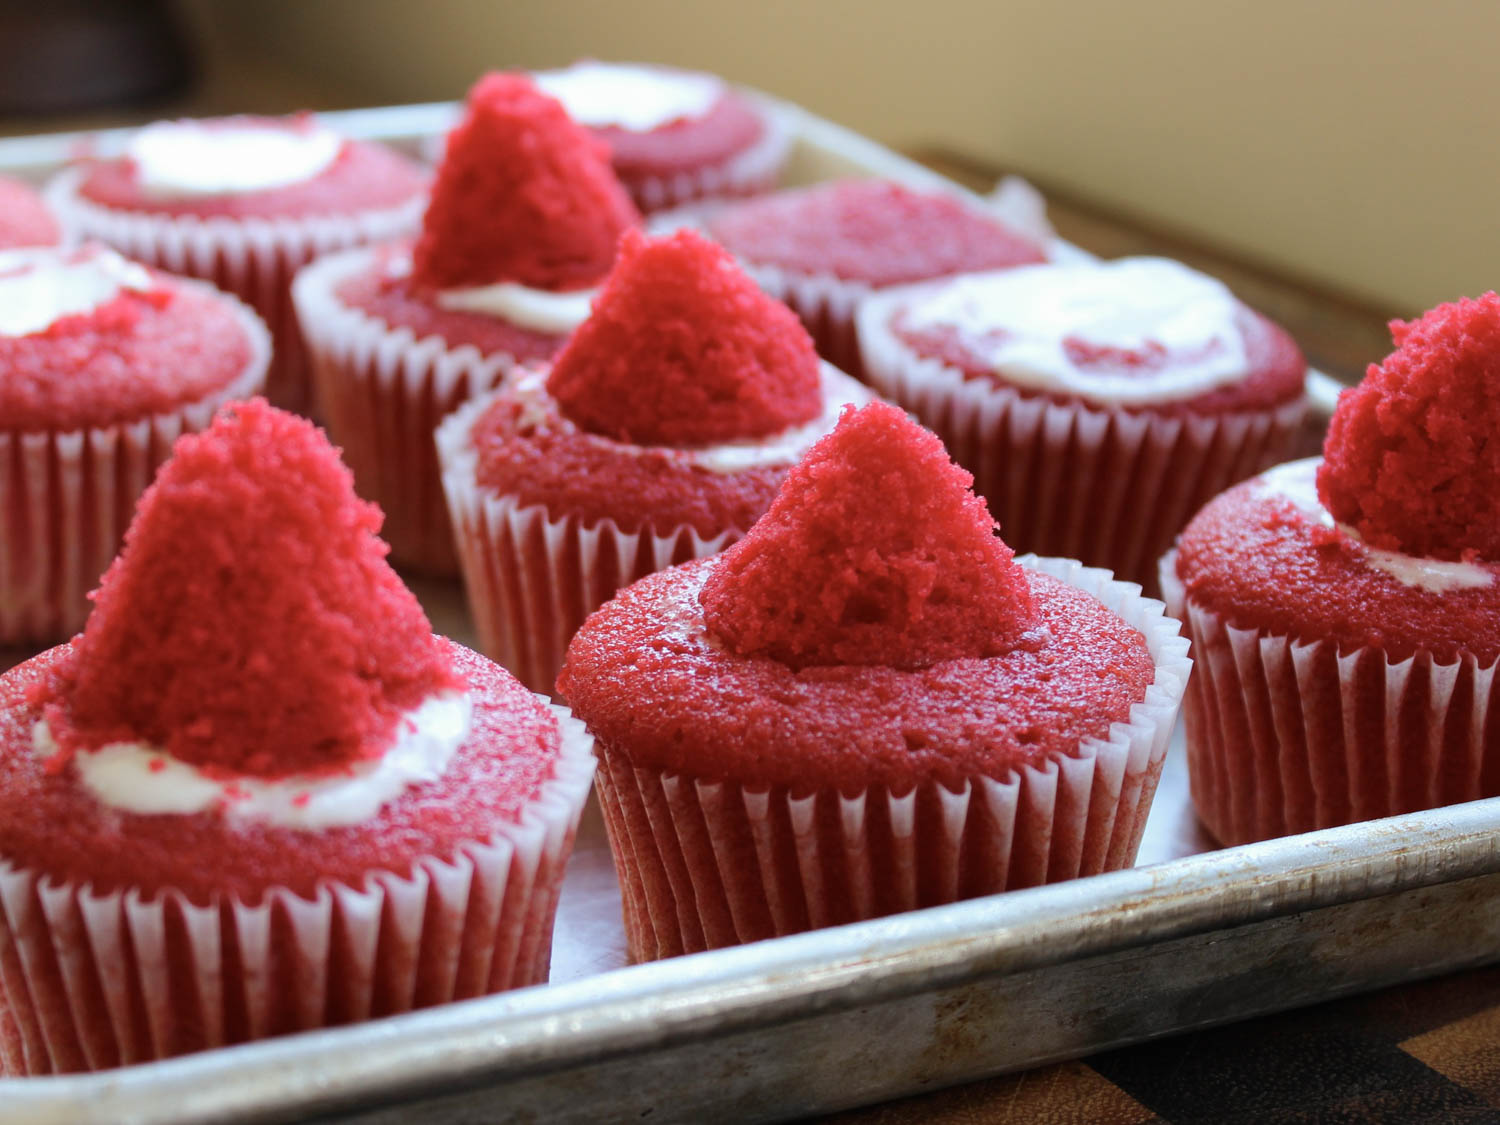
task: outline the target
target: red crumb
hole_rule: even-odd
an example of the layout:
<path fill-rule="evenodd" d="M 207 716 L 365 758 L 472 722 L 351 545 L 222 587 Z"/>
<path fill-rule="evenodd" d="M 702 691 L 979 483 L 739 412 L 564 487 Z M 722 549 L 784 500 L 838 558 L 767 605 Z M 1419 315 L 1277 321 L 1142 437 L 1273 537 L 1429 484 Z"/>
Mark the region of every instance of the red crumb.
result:
<path fill-rule="evenodd" d="M 1027 627 L 1034 613 L 1025 577 L 981 500 L 970 491 L 972 476 L 951 462 L 939 439 L 887 404 L 875 403 L 844 414 L 835 430 L 816 444 L 788 476 L 771 507 L 746 538 L 728 550 L 706 582 L 700 597 L 709 630 L 738 654 L 767 656 L 789 666 L 871 664 L 910 669 L 952 659 L 1000 655 Z"/>
<path fill-rule="evenodd" d="M 465 119 L 450 133 L 414 254 L 413 277 L 417 283 L 437 288 L 487 285 L 507 281 L 542 289 L 563 290 L 593 285 L 609 270 L 621 232 L 639 222 L 638 212 L 612 172 L 607 148 L 570 120 L 560 103 L 542 93 L 524 75 L 495 73 L 483 77 L 470 92 Z"/>
<path fill-rule="evenodd" d="M 377 537 L 379 509 L 354 497 L 352 478 L 320 431 L 309 423 L 255 400 L 226 409 L 201 435 L 183 437 L 139 505 L 120 556 L 104 576 L 91 617 L 61 673 L 65 681 L 47 715 L 64 755 L 118 741 L 142 741 L 221 776 L 271 777 L 328 770 L 383 752 L 399 717 L 436 691 L 461 686 L 417 602 L 385 562 L 386 547 Z"/>
<path fill-rule="evenodd" d="M 963 273 L 1043 262 L 1043 248 L 973 205 L 944 193 L 920 193 L 893 182 L 878 179 L 836 182 L 776 193 L 725 208 L 707 221 L 711 235 L 748 263 L 775 265 L 802 274 L 827 275 L 879 287 Z"/>
<path fill-rule="evenodd" d="M 810 337 L 790 308 L 769 297 L 741 271 L 727 252 L 691 230 L 652 240 L 630 230 L 622 240 L 616 265 L 585 321 L 558 354 L 546 386 L 567 417 L 586 430 L 636 444 L 692 446 L 767 436 L 818 416 L 821 407 L 819 362 Z"/>
<path fill-rule="evenodd" d="M 0 175 L 0 249 L 52 245 L 60 241 L 61 233 L 58 224 L 37 193 L 25 184 Z"/>
<path fill-rule="evenodd" d="M 1500 561 L 1500 427 L 1500 296 L 1493 293 L 1438 306 L 1415 321 L 1390 323 L 1396 349 L 1382 364 L 1370 366 L 1362 383 L 1342 394 L 1325 443 L 1325 461 L 1317 477 L 1319 497 L 1337 520 L 1352 527 L 1372 546 L 1440 559 L 1479 558 Z"/>

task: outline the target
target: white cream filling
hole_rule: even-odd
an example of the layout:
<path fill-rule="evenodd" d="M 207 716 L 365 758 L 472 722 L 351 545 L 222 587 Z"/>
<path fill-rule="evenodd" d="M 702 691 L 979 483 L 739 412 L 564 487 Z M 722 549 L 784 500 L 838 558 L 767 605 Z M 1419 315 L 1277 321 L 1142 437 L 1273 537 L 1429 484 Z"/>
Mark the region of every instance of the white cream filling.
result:
<path fill-rule="evenodd" d="M 1256 478 L 1256 487 L 1264 494 L 1284 497 L 1315 521 L 1325 526 L 1338 528 L 1346 537 L 1360 546 L 1366 563 L 1408 586 L 1420 588 L 1430 593 L 1441 593 L 1456 589 L 1482 588 L 1490 585 L 1495 577 L 1492 570 L 1478 563 L 1431 559 L 1373 547 L 1365 544 L 1354 528 L 1336 522 L 1320 501 L 1316 487 L 1316 473 L 1322 459 L 1314 457 L 1279 465 Z"/>
<path fill-rule="evenodd" d="M 558 292 L 536 289 L 515 283 L 505 282 L 481 287 L 445 289 L 438 292 L 436 300 L 441 308 L 496 317 L 530 330 L 555 335 L 569 334 L 588 317 L 597 289 Z"/>
<path fill-rule="evenodd" d="M 270 781 L 251 778 L 228 780 L 210 776 L 195 766 L 170 756 L 162 749 L 138 742 L 121 742 L 74 754 L 73 761 L 83 786 L 103 805 L 135 814 L 193 814 L 218 809 L 231 819 L 310 831 L 364 823 L 411 787 L 440 779 L 470 731 L 473 703 L 469 692 L 444 692 L 431 697 L 401 719 L 392 745 L 380 758 L 357 762 L 340 774 L 293 775 Z M 33 727 L 33 751 L 40 759 L 52 756 L 59 749 L 44 719 Z"/>
<path fill-rule="evenodd" d="M 712 76 L 636 65 L 581 61 L 564 69 L 540 72 L 533 76 L 537 86 L 545 93 L 561 102 L 574 121 L 592 128 L 615 127 L 643 133 L 677 121 L 701 119 L 724 93 L 724 82 Z"/>
<path fill-rule="evenodd" d="M 169 121 L 147 126 L 132 137 L 125 151 L 135 165 L 138 186 L 144 195 L 154 199 L 189 199 L 268 190 L 300 183 L 317 176 L 335 161 L 344 142 L 337 134 L 314 122 L 264 123 Z"/>
<path fill-rule="evenodd" d="M 696 466 L 711 472 L 727 474 L 763 467 L 797 464 L 809 447 L 834 427 L 845 405 L 862 406 L 877 397 L 872 390 L 827 363 L 820 363 L 822 407 L 818 416 L 807 423 L 790 427 L 767 437 L 687 449 L 619 443 L 610 443 L 627 454 L 639 456 L 654 452 L 685 456 Z M 543 423 L 556 408 L 546 388 L 546 372 L 526 371 L 515 380 L 511 393 L 521 406 L 516 425 L 523 432 Z"/>
<path fill-rule="evenodd" d="M 1100 263 L 1046 264 L 965 276 L 932 288 L 905 308 L 904 326 L 915 331 L 952 328 L 1007 382 L 1049 392 L 1078 395 L 1101 404 L 1135 405 L 1190 397 L 1244 378 L 1249 370 L 1245 344 L 1237 322 L 1241 306 L 1224 284 L 1165 258 L 1132 258 Z M 1161 367 L 1134 369 L 1073 361 L 1065 344 L 1072 339 L 1093 347 L 1126 351 L 1165 350 Z"/>
<path fill-rule="evenodd" d="M 44 248 L 0 252 L 0 335 L 18 337 L 44 331 L 63 317 L 91 312 L 126 290 L 147 291 L 155 286 L 149 271 L 108 249 L 92 247 L 79 251 Z"/>

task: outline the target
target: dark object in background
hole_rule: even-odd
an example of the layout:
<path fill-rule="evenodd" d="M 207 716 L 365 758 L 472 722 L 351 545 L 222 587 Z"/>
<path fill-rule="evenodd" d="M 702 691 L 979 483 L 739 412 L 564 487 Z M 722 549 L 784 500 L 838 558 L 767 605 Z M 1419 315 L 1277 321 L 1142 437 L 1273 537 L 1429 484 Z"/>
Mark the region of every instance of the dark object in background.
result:
<path fill-rule="evenodd" d="M 177 93 L 187 85 L 194 71 L 185 36 L 166 0 L 52 0 L 44 6 L 31 0 L 0 0 L 0 115 L 29 115 L 75 112 L 147 101 Z"/>

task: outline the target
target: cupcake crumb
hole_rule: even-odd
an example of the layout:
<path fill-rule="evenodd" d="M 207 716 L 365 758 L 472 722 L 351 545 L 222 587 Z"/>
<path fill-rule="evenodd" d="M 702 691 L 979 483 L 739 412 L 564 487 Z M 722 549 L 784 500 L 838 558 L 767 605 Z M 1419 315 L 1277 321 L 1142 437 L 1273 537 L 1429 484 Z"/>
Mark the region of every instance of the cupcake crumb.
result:
<path fill-rule="evenodd" d="M 710 633 L 738 654 L 767 656 L 794 668 L 835 664 L 916 668 L 959 658 L 993 656 L 1008 650 L 1032 623 L 1033 609 L 1027 581 L 982 501 L 970 492 L 971 475 L 952 463 L 940 441 L 893 406 L 875 403 L 845 414 L 834 431 L 815 445 L 788 477 L 769 512 L 740 543 L 726 551 L 699 596 Z"/>
<path fill-rule="evenodd" d="M 811 339 L 792 310 L 764 294 L 724 250 L 690 229 L 650 241 L 635 231 L 626 231 L 614 269 L 585 321 L 557 357 L 546 386 L 566 416 L 583 428 L 621 441 L 683 447 L 767 436 L 817 417 L 821 408 L 820 367 Z"/>
<path fill-rule="evenodd" d="M 1331 514 L 1373 546 L 1436 559 L 1500 560 L 1500 450 L 1493 436 L 1500 431 L 1500 297 L 1491 291 L 1478 298 L 1439 305 L 1414 321 L 1390 323 L 1396 350 L 1380 364 L 1371 365 L 1361 385 L 1342 393 L 1325 445 L 1325 459 L 1317 478 L 1319 496 Z"/>
<path fill-rule="evenodd" d="M 350 474 L 320 431 L 305 421 L 254 399 L 223 411 L 203 434 L 183 438 L 138 507 L 122 553 L 102 580 L 88 624 L 49 689 L 48 721 L 63 751 L 49 766 L 60 769 L 71 753 L 115 742 L 142 742 L 221 776 L 273 777 L 332 770 L 383 752 L 400 716 L 436 692 L 464 686 L 415 599 L 385 562 L 386 546 L 377 539 L 379 508 L 355 498 Z"/>
<path fill-rule="evenodd" d="M 413 283 L 434 288 L 478 286 L 508 281 L 549 291 L 592 286 L 609 270 L 621 231 L 638 223 L 639 214 L 611 170 L 608 149 L 571 120 L 559 102 L 541 93 L 525 75 L 494 73 L 481 78 L 470 91 L 465 119 L 450 133 L 413 256 Z"/>

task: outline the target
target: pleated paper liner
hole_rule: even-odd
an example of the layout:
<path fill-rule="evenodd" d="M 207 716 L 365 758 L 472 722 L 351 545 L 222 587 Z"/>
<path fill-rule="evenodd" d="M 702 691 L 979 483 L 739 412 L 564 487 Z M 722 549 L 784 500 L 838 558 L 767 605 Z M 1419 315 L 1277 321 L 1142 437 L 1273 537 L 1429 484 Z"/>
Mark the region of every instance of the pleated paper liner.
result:
<path fill-rule="evenodd" d="M 314 407 L 307 358 L 292 306 L 290 287 L 296 271 L 316 257 L 333 251 L 390 241 L 416 231 L 426 200 L 421 195 L 395 208 L 357 211 L 342 215 L 264 218 L 178 216 L 119 210 L 98 205 L 79 194 L 83 171 L 71 168 L 55 177 L 46 187 L 45 198 L 72 236 L 99 240 L 129 257 L 178 274 L 201 278 L 236 296 L 254 308 L 270 327 L 276 347 L 266 387 L 272 403 L 307 415 Z"/>
<path fill-rule="evenodd" d="M 137 501 L 180 435 L 204 429 L 222 404 L 262 392 L 272 349 L 269 333 L 256 315 L 233 298 L 215 292 L 215 298 L 231 302 L 250 344 L 250 358 L 242 372 L 219 390 L 173 410 L 118 424 L 71 431 L 0 431 L 0 646 L 35 646 L 66 639 L 81 628 L 89 610 L 87 597 L 117 552 Z"/>
<path fill-rule="evenodd" d="M 1481 666 L 1472 653 L 1446 664 L 1424 652 L 1396 661 L 1375 645 L 1341 651 L 1331 641 L 1288 637 L 1235 626 L 1220 614 L 1191 601 L 1175 576 L 1175 550 L 1162 559 L 1161 581 L 1172 612 L 1182 616 L 1198 668 L 1184 705 L 1191 793 L 1198 818 L 1219 843 L 1233 845 L 1462 802 L 1500 793 L 1500 758 L 1490 729 L 1497 664 Z"/>
<path fill-rule="evenodd" d="M 853 795 L 833 790 L 797 792 L 636 768 L 625 749 L 601 743 L 597 785 L 622 891 L 629 952 L 635 962 L 726 946 L 1125 867 L 1134 861 L 1191 666 L 1185 641 L 1160 602 L 1141 596 L 1138 587 L 1069 560 L 1021 557 L 1022 564 L 1088 591 L 1144 635 L 1157 669 L 1153 682 L 1127 722 L 1114 723 L 1107 738 L 1085 740 L 1074 753 L 1000 777 L 972 776 L 956 791 L 931 781 L 900 794 L 878 786 Z"/>
<path fill-rule="evenodd" d="M 368 250 L 328 257 L 301 272 L 293 287 L 293 297 L 306 337 L 319 398 L 329 433 L 353 472 L 359 494 L 379 504 L 387 516 L 382 530 L 395 562 L 432 575 L 457 575 L 459 570 L 433 435 L 440 422 L 463 402 L 499 384 L 519 363 L 502 351 L 485 355 L 470 344 L 453 348 L 440 335 L 417 338 L 411 328 L 395 327 L 339 300 L 334 290 L 344 279 L 370 267 L 372 256 Z"/>
<path fill-rule="evenodd" d="M 747 529 L 733 527 L 707 538 L 687 524 L 663 533 L 649 526 L 628 532 L 609 519 L 589 524 L 572 515 L 554 515 L 542 504 L 520 504 L 514 498 L 481 488 L 476 481 L 477 457 L 469 436 L 474 423 L 489 403 L 481 398 L 458 410 L 441 426 L 437 438 L 443 469 L 442 481 L 452 519 L 469 602 L 484 653 L 508 669 L 535 692 L 552 693 L 569 642 L 586 617 L 630 582 L 672 565 L 715 554 L 743 536 Z"/>
<path fill-rule="evenodd" d="M 554 919 L 562 876 L 594 770 L 591 736 L 564 708 L 554 707 L 563 729 L 563 747 L 555 771 L 515 824 L 499 824 L 489 839 L 464 844 L 452 858 L 419 858 L 407 878 L 374 870 L 358 885 L 324 881 L 311 899 L 277 887 L 252 904 L 225 896 L 200 907 L 173 890 L 148 899 L 132 889 L 105 894 L 0 862 L 0 1067 L 20 1076 L 61 1073 L 137 1063 L 272 1035 L 340 1024 L 547 981 Z"/>
<path fill-rule="evenodd" d="M 856 317 L 867 380 L 940 436 L 952 457 L 975 476 L 975 490 L 985 497 L 1007 541 L 1020 550 L 1073 558 L 1113 570 L 1120 578 L 1140 583 L 1149 593 L 1157 590 L 1157 561 L 1189 519 L 1207 501 L 1231 485 L 1283 460 L 1299 431 L 1307 404 L 1302 397 L 1273 408 L 1187 417 L 1096 407 L 1077 402 L 1055 402 L 988 379 L 972 379 L 940 360 L 916 354 L 889 330 L 890 315 L 911 296 L 909 290 L 878 293 L 861 306 Z"/>

